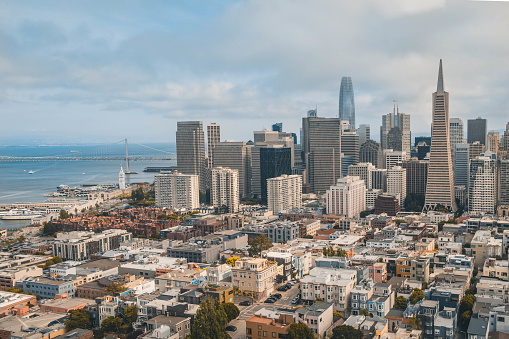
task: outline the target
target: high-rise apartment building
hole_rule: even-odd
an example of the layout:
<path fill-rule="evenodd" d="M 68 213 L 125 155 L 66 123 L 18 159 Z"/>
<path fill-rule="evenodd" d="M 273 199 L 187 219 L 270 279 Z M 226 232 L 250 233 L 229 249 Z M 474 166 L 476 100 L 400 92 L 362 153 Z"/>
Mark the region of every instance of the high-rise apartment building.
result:
<path fill-rule="evenodd" d="M 318 194 L 322 194 L 341 177 L 341 126 L 339 118 L 308 117 L 303 119 L 303 152 L 306 168 L 308 180 L 305 181 L 309 184 L 310 191 Z"/>
<path fill-rule="evenodd" d="M 450 118 L 449 121 L 449 131 L 450 135 L 449 136 L 451 149 L 454 149 L 455 145 L 458 144 L 465 143 L 466 141 L 464 138 L 464 125 L 462 120 L 458 118 Z"/>
<path fill-rule="evenodd" d="M 188 211 L 193 210 L 199 207 L 199 179 L 198 175 L 186 174 L 175 172 L 162 172 L 154 177 L 156 207 L 164 207 L 178 210 L 182 209 Z"/>
<path fill-rule="evenodd" d="M 291 156 L 291 149 L 287 147 L 266 147 L 260 149 L 259 155 L 260 163 L 260 171 L 261 201 L 262 204 L 267 204 L 267 179 L 278 177 L 284 174 L 288 175 L 292 175 Z"/>
<path fill-rule="evenodd" d="M 352 157 L 352 164 L 356 165 L 359 161 L 359 136 L 355 130 L 350 129 L 342 133 L 341 138 L 341 153 L 343 153 L 345 157 Z"/>
<path fill-rule="evenodd" d="M 487 138 L 488 144 L 487 150 L 492 152 L 493 153 L 498 154 L 499 150 L 500 142 L 500 133 L 497 131 L 490 131 L 488 134 Z"/>
<path fill-rule="evenodd" d="M 387 192 L 387 169 L 376 169 L 372 171 L 372 177 L 371 184 L 373 189 L 379 189 L 383 191 L 383 192 Z"/>
<path fill-rule="evenodd" d="M 383 149 L 384 161 L 384 167 L 385 169 L 389 169 L 397 165 L 401 162 L 408 159 L 410 155 L 403 151 L 396 151 L 392 149 L 385 149 L 384 151 Z"/>
<path fill-rule="evenodd" d="M 252 176 L 251 169 L 251 147 L 247 146 L 245 142 L 221 142 L 216 143 L 212 151 L 213 167 L 223 167 L 238 171 L 238 184 L 239 186 L 238 191 L 240 197 L 245 197 L 251 195 L 251 180 Z"/>
<path fill-rule="evenodd" d="M 429 163 L 428 161 L 418 160 L 416 158 L 412 158 L 409 160 L 401 162 L 401 167 L 406 169 L 406 194 L 415 194 L 424 196 L 426 192 L 427 176 Z"/>
<path fill-rule="evenodd" d="M 444 91 L 444 86 L 442 66 L 442 61 L 440 60 L 437 90 L 433 95 L 432 132 L 432 140 L 430 150 L 430 160 L 428 172 L 428 177 L 424 211 L 434 210 L 441 207 L 456 211 L 457 207 L 455 202 L 452 164 L 449 134 L 449 93 Z"/>
<path fill-rule="evenodd" d="M 327 214 L 343 215 L 347 218 L 354 218 L 359 216 L 361 211 L 366 210 L 366 189 L 364 181 L 357 177 L 346 176 L 346 177 L 338 179 L 336 185 L 331 186 L 329 190 L 326 193 L 326 202 Z"/>
<path fill-rule="evenodd" d="M 495 209 L 497 200 L 496 179 L 496 160 L 488 156 L 480 156 L 470 161 L 469 179 L 468 198 L 469 212 L 486 213 L 492 213 Z"/>
<path fill-rule="evenodd" d="M 302 205 L 302 177 L 299 175 L 283 175 L 278 177 L 267 179 L 267 195 L 268 193 L 267 201 L 268 209 L 276 215 L 283 211 L 286 211 L 295 208 L 300 208 Z"/>
<path fill-rule="evenodd" d="M 410 116 L 411 115 L 399 112 L 399 108 L 395 105 L 392 113 L 387 114 L 382 116 L 382 125 L 380 129 L 380 137 L 382 150 L 391 148 L 397 151 L 403 151 L 410 156 L 411 146 Z"/>
<path fill-rule="evenodd" d="M 213 166 L 213 153 L 212 151 L 216 144 L 220 142 L 221 137 L 220 136 L 220 125 L 219 125 L 215 123 L 210 123 L 212 124 L 207 125 L 207 146 L 208 164 L 208 168 L 214 167 Z"/>
<path fill-rule="evenodd" d="M 467 142 L 471 144 L 475 142 L 475 141 L 479 141 L 482 145 L 486 146 L 487 132 L 487 120 L 479 117 L 476 119 L 469 119 L 467 123 Z"/>
<path fill-rule="evenodd" d="M 498 205 L 505 205 L 509 206 L 509 159 L 500 159 L 498 162 Z"/>
<path fill-rule="evenodd" d="M 363 163 L 366 162 L 372 163 L 376 168 L 383 168 L 383 155 L 382 150 L 380 146 L 376 141 L 372 140 L 367 140 L 365 143 L 361 144 L 359 152 L 359 162 Z"/>
<path fill-rule="evenodd" d="M 464 186 L 468 189 L 469 167 L 469 155 L 470 145 L 466 143 L 461 143 L 455 145 L 454 155 L 455 153 L 454 162 L 454 186 Z"/>
<path fill-rule="evenodd" d="M 355 165 L 350 165 L 348 168 L 348 176 L 356 176 L 360 177 L 361 180 L 364 180 L 367 189 L 371 189 L 372 187 L 372 172 L 377 169 L 376 168 L 373 164 L 369 163 L 359 163 Z"/>
<path fill-rule="evenodd" d="M 395 166 L 387 170 L 387 193 L 396 197 L 397 197 L 400 202 L 401 206 L 403 206 L 407 193 L 407 185 L 406 187 L 407 179 L 407 175 L 406 170 L 400 166 Z"/>
<path fill-rule="evenodd" d="M 339 118 L 343 121 L 349 121 L 349 129 L 356 129 L 355 118 L 355 111 L 354 94 L 353 85 L 351 77 L 342 77 L 340 89 L 339 100 Z"/>
<path fill-rule="evenodd" d="M 202 122 L 200 121 L 179 121 L 177 124 L 176 138 L 177 160 L 177 168 L 180 173 L 185 174 L 198 175 L 199 179 L 199 189 L 205 193 L 206 187 L 206 174 L 204 134 Z"/>
<path fill-rule="evenodd" d="M 213 206 L 223 213 L 235 213 L 239 211 L 239 174 L 237 170 L 220 167 L 213 167 L 211 170 L 211 188 L 210 192 L 211 202 Z"/>
<path fill-rule="evenodd" d="M 509 152 L 509 121 L 506 125 L 506 130 L 504 132 L 503 138 L 502 143 L 503 141 L 503 147 L 506 152 Z"/>
<path fill-rule="evenodd" d="M 357 133 L 359 136 L 359 145 L 361 145 L 367 141 L 371 139 L 370 130 L 370 125 L 368 124 L 360 124 L 358 130 L 357 128 Z"/>
<path fill-rule="evenodd" d="M 380 189 L 367 189 L 366 192 L 366 210 L 373 210 L 375 207 L 376 199 L 384 192 Z"/>

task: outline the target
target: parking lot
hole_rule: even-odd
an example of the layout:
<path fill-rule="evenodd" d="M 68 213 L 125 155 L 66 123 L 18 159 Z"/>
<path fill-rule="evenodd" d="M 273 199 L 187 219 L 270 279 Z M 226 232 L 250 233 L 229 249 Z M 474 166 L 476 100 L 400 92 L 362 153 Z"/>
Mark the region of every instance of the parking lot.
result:
<path fill-rule="evenodd" d="M 239 297 L 235 296 L 234 303 L 239 307 L 240 313 L 238 318 L 231 321 L 228 325 L 232 325 L 237 327 L 236 332 L 228 332 L 233 339 L 246 339 L 246 325 L 245 321 L 255 314 L 259 310 L 263 308 L 280 308 L 293 309 L 299 306 L 303 306 L 301 301 L 297 306 L 291 303 L 292 299 L 296 297 L 300 293 L 299 284 L 295 284 L 291 289 L 285 292 L 275 291 L 271 294 L 280 293 L 282 297 L 274 303 L 264 303 L 265 299 L 264 299 L 249 306 L 239 306 L 239 303 L 249 298 L 244 297 Z"/>

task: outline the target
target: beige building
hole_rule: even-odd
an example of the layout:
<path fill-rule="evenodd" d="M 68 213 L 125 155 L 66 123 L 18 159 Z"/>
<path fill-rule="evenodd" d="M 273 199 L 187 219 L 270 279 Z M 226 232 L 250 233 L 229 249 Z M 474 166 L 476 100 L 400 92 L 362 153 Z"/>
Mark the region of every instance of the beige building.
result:
<path fill-rule="evenodd" d="M 239 211 L 239 179 L 238 170 L 233 170 L 229 168 L 217 167 L 211 168 L 211 188 L 210 192 L 212 205 L 216 208 L 224 208 L 226 213 L 235 213 Z"/>
<path fill-rule="evenodd" d="M 483 267 L 482 276 L 486 277 L 495 278 L 507 281 L 509 281 L 509 262 L 506 260 L 497 260 L 493 258 L 486 259 Z"/>
<path fill-rule="evenodd" d="M 162 172 L 154 177 L 156 205 L 158 207 L 164 207 L 174 209 L 194 210 L 199 207 L 199 175 L 185 174 L 177 172 Z"/>
<path fill-rule="evenodd" d="M 483 267 L 486 259 L 502 255 L 502 239 L 496 239 L 491 237 L 491 232 L 486 230 L 478 230 L 475 234 L 471 242 L 471 254 L 474 258 L 474 265 L 477 267 Z"/>
<path fill-rule="evenodd" d="M 207 125 L 207 148 L 208 164 L 208 168 L 211 168 L 213 165 L 213 159 L 212 150 L 215 146 L 216 144 L 220 142 L 220 125 L 215 123 L 210 123 L 212 124 Z"/>
<path fill-rule="evenodd" d="M 298 175 L 283 175 L 275 178 L 271 178 L 267 180 L 267 200 L 268 208 L 275 214 L 292 209 L 302 207 L 302 176 Z"/>
<path fill-rule="evenodd" d="M 266 297 L 272 293 L 274 289 L 274 284 L 277 273 L 277 264 L 274 262 L 270 262 L 266 259 L 260 258 L 244 258 L 236 261 L 235 265 L 232 269 L 232 284 L 241 291 L 253 296 L 253 298 L 259 300 Z"/>

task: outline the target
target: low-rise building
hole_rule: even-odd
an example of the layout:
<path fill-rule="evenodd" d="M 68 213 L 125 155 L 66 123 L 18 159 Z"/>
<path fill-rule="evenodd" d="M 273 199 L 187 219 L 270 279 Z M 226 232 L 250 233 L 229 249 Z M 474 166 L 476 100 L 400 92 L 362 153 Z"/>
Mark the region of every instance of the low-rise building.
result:
<path fill-rule="evenodd" d="M 486 277 L 495 278 L 507 281 L 509 281 L 509 262 L 506 260 L 498 260 L 494 258 L 489 258 L 485 260 L 482 272 L 482 276 Z"/>
<path fill-rule="evenodd" d="M 263 258 L 244 258 L 236 261 L 235 265 L 232 269 L 232 284 L 237 287 L 240 291 L 250 293 L 254 299 L 259 300 L 271 294 L 274 289 L 274 285 L 277 273 L 277 266 L 276 262 L 271 262 Z"/>
<path fill-rule="evenodd" d="M 294 321 L 295 312 L 288 310 L 288 311 L 268 309 L 262 308 L 252 316 L 246 320 L 246 339 L 282 338 L 285 338 L 288 332 L 290 326 Z"/>
<path fill-rule="evenodd" d="M 73 280 L 68 280 L 52 278 L 53 279 L 45 278 L 29 278 L 23 281 L 23 291 L 38 295 L 39 296 L 44 299 L 54 299 L 56 295 L 63 295 L 67 294 L 72 297 L 74 294 L 74 287 Z"/>
<path fill-rule="evenodd" d="M 307 307 L 298 308 L 295 312 L 295 322 L 300 322 L 306 324 L 313 332 L 316 336 L 324 338 L 326 337 L 326 331 L 332 326 L 333 322 L 333 303 L 318 301 Z"/>

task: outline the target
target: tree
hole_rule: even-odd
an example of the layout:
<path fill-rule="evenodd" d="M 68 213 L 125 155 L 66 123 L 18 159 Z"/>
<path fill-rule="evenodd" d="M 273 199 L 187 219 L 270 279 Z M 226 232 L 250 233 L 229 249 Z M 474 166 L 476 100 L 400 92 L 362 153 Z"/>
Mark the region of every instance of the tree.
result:
<path fill-rule="evenodd" d="M 287 339 L 315 339 L 315 336 L 312 331 L 306 324 L 298 322 L 299 323 L 292 323 L 289 328 L 288 334 L 287 335 Z"/>
<path fill-rule="evenodd" d="M 359 314 L 364 316 L 369 317 L 369 313 L 368 310 L 364 309 L 362 309 L 359 313 Z"/>
<path fill-rule="evenodd" d="M 69 317 L 65 322 L 66 331 L 70 331 L 76 328 L 89 329 L 90 329 L 92 325 L 89 316 L 84 309 L 75 309 L 77 310 L 73 310 L 69 311 Z"/>
<path fill-rule="evenodd" d="M 122 318 L 110 316 L 104 319 L 101 324 L 101 330 L 104 332 L 119 332 L 122 325 Z"/>
<path fill-rule="evenodd" d="M 240 257 L 234 256 L 232 257 L 231 257 L 226 260 L 226 264 L 231 265 L 229 266 L 233 267 L 235 266 L 235 262 L 239 259 L 240 259 Z"/>
<path fill-rule="evenodd" d="M 458 314 L 460 315 L 459 321 L 459 325 L 462 331 L 466 331 L 468 328 L 469 323 L 472 315 L 472 309 L 476 299 L 474 295 L 470 294 L 466 294 L 462 299 L 460 303 Z"/>
<path fill-rule="evenodd" d="M 333 317 L 338 318 L 344 318 L 343 314 L 337 311 L 333 311 Z"/>
<path fill-rule="evenodd" d="M 263 234 L 255 238 L 250 239 L 248 242 L 250 246 L 248 250 L 250 256 L 260 256 L 262 252 L 263 251 L 267 250 L 273 246 L 272 242 L 271 242 L 265 234 Z"/>
<path fill-rule="evenodd" d="M 394 308 L 400 310 L 405 310 L 407 307 L 407 300 L 405 297 L 401 296 L 400 296 L 395 299 L 395 303 Z"/>
<path fill-rule="evenodd" d="M 62 209 L 63 210 L 60 210 L 59 218 L 62 219 L 67 219 L 69 218 L 69 214 L 66 210 Z"/>
<path fill-rule="evenodd" d="M 323 302 L 324 301 L 323 298 L 319 297 L 316 297 L 315 300 L 315 302 Z"/>
<path fill-rule="evenodd" d="M 119 296 L 121 293 L 126 291 L 127 290 L 123 283 L 119 282 L 112 281 L 111 283 L 107 285 L 105 290 L 107 294 L 114 296 Z"/>
<path fill-rule="evenodd" d="M 410 320 L 407 326 L 407 327 L 412 329 L 421 330 L 421 319 L 417 318 L 414 315 Z"/>
<path fill-rule="evenodd" d="M 459 321 L 459 326 L 462 332 L 463 330 L 464 332 L 468 330 L 468 327 L 471 319 L 472 313 L 472 311 L 466 311 L 462 313 L 461 313 Z"/>
<path fill-rule="evenodd" d="M 221 305 L 225 312 L 226 313 L 228 322 L 229 322 L 234 319 L 235 319 L 240 315 L 240 311 L 237 306 L 233 303 L 223 303 L 225 304 L 221 304 Z"/>
<path fill-rule="evenodd" d="M 54 224 L 50 222 L 45 222 L 43 228 L 43 234 L 47 236 L 52 236 L 55 234 L 56 230 L 56 228 Z"/>
<path fill-rule="evenodd" d="M 406 197 L 404 203 L 405 209 L 406 211 L 421 212 L 425 202 L 425 198 L 424 195 L 420 195 L 415 193 L 408 193 Z"/>
<path fill-rule="evenodd" d="M 331 339 L 363 339 L 363 332 L 351 326 L 345 325 L 340 325 L 342 326 L 338 326 L 333 329 Z"/>
<path fill-rule="evenodd" d="M 191 330 L 190 339 L 197 339 L 208 338 L 213 339 L 226 339 L 230 337 L 226 332 L 225 327 L 228 322 L 227 315 L 223 308 L 217 299 L 213 300 L 209 298 L 199 304 L 200 306 L 196 314 Z"/>
<path fill-rule="evenodd" d="M 410 303 L 414 305 L 418 302 L 424 299 L 425 299 L 425 297 L 423 293 L 420 289 L 416 288 L 412 293 L 409 298 Z"/>
<path fill-rule="evenodd" d="M 130 306 L 126 308 L 124 312 L 125 319 L 124 319 L 126 324 L 132 325 L 137 319 L 137 307 L 135 306 Z"/>
<path fill-rule="evenodd" d="M 54 256 L 52 259 L 52 261 L 56 264 L 57 264 L 62 262 L 62 259 L 58 256 Z"/>

